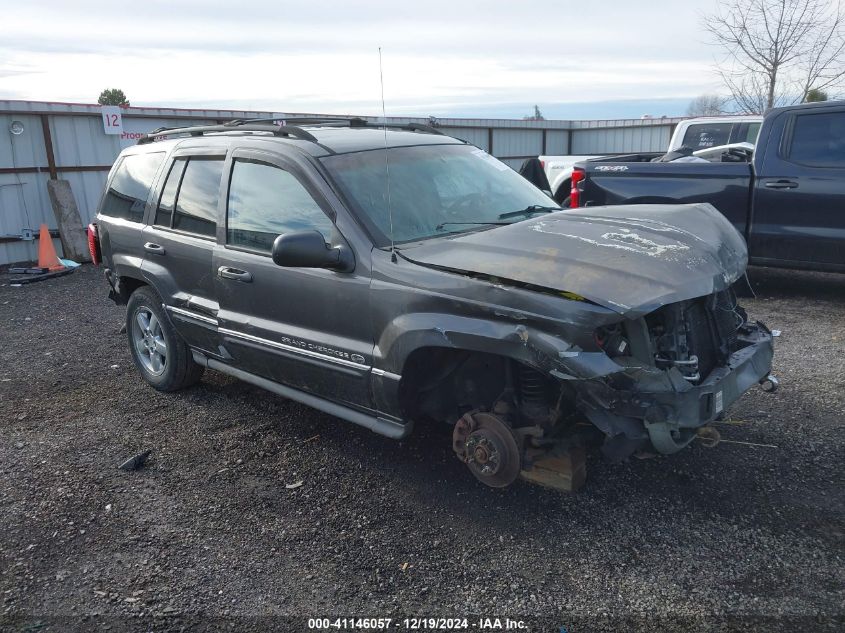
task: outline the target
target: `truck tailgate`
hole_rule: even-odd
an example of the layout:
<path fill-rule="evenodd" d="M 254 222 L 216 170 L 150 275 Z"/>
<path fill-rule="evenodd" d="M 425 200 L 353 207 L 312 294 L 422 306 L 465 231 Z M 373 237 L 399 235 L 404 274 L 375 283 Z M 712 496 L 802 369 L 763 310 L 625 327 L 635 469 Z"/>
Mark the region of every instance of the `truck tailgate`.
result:
<path fill-rule="evenodd" d="M 587 174 L 581 198 L 583 206 L 653 203 L 687 203 L 708 202 L 716 207 L 745 236 L 752 182 L 752 169 L 749 163 L 650 163 L 621 163 L 581 164 Z"/>

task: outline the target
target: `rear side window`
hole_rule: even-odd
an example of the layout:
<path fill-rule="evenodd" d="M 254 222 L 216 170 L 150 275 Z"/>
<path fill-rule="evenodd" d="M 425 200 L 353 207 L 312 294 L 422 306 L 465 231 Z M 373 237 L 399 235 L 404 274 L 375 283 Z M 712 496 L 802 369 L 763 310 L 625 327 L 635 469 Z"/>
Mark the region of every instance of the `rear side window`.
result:
<path fill-rule="evenodd" d="M 722 123 L 707 123 L 690 125 L 685 132 L 682 143 L 683 146 L 697 150 L 728 144 L 732 128 L 732 124 L 727 122 Z"/>
<path fill-rule="evenodd" d="M 144 211 L 149 192 L 156 174 L 164 159 L 165 154 L 161 152 L 128 155 L 123 157 L 117 167 L 106 194 L 101 211 L 102 215 L 125 219 L 139 223 L 143 221 Z"/>
<path fill-rule="evenodd" d="M 845 112 L 805 114 L 796 115 L 788 158 L 793 162 L 816 166 L 845 167 Z"/>
<path fill-rule="evenodd" d="M 187 159 L 177 159 L 172 165 L 165 184 L 156 213 L 154 223 L 155 225 L 171 227 L 172 215 L 175 205 L 178 188 L 187 163 Z"/>
<path fill-rule="evenodd" d="M 303 230 L 318 230 L 328 242 L 333 228 L 332 222 L 301 183 L 289 172 L 271 165 L 243 160 L 236 160 L 233 167 L 228 201 L 227 220 L 227 244 L 269 253 L 276 237 L 284 233 Z"/>
<path fill-rule="evenodd" d="M 204 236 L 214 237 L 216 233 L 216 222 L 220 183 L 223 171 L 223 158 L 192 157 L 175 159 L 164 186 L 154 221 L 156 225 L 168 227 Z"/>

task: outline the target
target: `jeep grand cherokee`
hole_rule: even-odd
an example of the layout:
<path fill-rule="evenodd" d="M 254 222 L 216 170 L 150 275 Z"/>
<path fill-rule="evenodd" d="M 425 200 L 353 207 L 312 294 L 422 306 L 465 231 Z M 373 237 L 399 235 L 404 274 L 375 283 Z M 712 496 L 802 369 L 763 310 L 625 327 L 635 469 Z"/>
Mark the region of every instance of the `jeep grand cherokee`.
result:
<path fill-rule="evenodd" d="M 770 379 L 772 336 L 763 324 L 749 321 L 731 289 L 746 268 L 747 250 L 739 233 L 710 205 L 616 206 L 564 211 L 503 163 L 470 144 L 419 125 L 380 127 L 356 120 L 273 123 L 241 120 L 218 126 L 157 130 L 121 153 L 109 176 L 96 221 L 90 228 L 93 253 L 102 257 L 113 300 L 126 304 L 128 347 L 143 379 L 156 389 L 170 392 L 198 382 L 205 368 L 218 370 L 393 438 L 405 438 L 415 424 L 435 422 L 451 425 L 453 450 L 479 480 L 491 486 L 506 486 L 520 476 L 559 489 L 578 488 L 584 477 L 584 447 L 598 437 L 606 454 L 618 459 L 642 449 L 676 453 L 753 385 Z"/>

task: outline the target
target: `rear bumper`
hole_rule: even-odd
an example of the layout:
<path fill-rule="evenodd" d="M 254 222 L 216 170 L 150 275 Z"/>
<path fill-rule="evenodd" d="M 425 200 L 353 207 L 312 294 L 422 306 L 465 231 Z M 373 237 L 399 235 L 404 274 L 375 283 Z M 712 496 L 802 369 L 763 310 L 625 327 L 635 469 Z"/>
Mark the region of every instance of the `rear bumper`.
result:
<path fill-rule="evenodd" d="M 695 436 L 695 429 L 715 420 L 748 390 L 766 379 L 770 375 L 773 355 L 773 342 L 771 333 L 763 324 L 758 322 L 739 338 L 746 346 L 731 354 L 726 365 L 716 367 L 700 385 L 692 385 L 682 391 L 653 393 L 654 404 L 646 410 L 644 424 L 652 444 L 660 453 L 674 453 L 688 444 Z"/>

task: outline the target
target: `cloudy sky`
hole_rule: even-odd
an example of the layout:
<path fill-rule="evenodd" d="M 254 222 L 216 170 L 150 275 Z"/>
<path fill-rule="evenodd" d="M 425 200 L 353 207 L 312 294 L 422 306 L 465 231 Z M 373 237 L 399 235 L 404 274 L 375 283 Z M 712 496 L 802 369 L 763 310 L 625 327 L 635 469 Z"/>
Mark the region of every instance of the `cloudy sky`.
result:
<path fill-rule="evenodd" d="M 381 1 L 320 2 L 201 0 L 124 2 L 89 0 L 0 0 L 0 99 L 94 102 L 103 87 L 123 88 L 133 105 L 242 108 L 295 112 L 380 114 L 378 47 L 383 49 L 387 115 L 483 116 L 522 117 L 537 103 L 548 118 L 601 118 L 683 114 L 691 97 L 719 88 L 711 67 L 716 51 L 705 43 L 700 15 L 714 11 L 718 0 L 499 1 L 429 0 L 423 2 Z"/>

